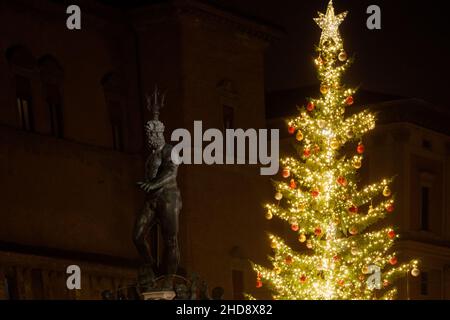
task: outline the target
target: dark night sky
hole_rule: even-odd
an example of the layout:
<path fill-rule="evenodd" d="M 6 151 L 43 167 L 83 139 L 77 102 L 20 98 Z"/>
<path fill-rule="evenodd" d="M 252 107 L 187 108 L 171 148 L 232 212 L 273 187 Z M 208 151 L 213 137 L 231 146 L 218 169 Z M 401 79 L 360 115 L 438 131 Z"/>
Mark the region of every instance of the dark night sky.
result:
<path fill-rule="evenodd" d="M 447 1 L 437 0 L 333 0 L 337 14 L 343 11 L 350 11 L 340 28 L 346 50 L 350 55 L 356 55 L 356 62 L 348 72 L 346 84 L 361 85 L 364 89 L 401 96 L 421 98 L 433 103 L 445 105 L 450 108 L 449 80 L 446 76 L 450 71 L 450 21 L 446 5 Z M 266 55 L 266 86 L 268 91 L 305 86 L 316 83 L 316 73 L 313 63 L 314 47 L 319 41 L 321 30 L 312 19 L 317 16 L 317 11 L 325 12 L 329 0 L 201 0 L 225 7 L 249 16 L 257 17 L 283 28 L 287 35 L 271 44 Z M 368 30 L 366 26 L 367 15 L 366 8 L 373 4 L 380 6 L 382 14 L 382 30 Z M 165 2 L 169 0 L 100 0 L 100 1 L 126 7 L 155 2 Z"/>
<path fill-rule="evenodd" d="M 356 62 L 348 72 L 347 82 L 356 85 L 361 84 L 363 88 L 380 92 L 420 98 L 450 107 L 450 96 L 448 90 L 450 83 L 446 75 L 450 73 L 450 22 L 444 1 L 438 0 L 419 1 L 415 0 L 333 0 L 337 14 L 343 11 L 350 11 L 342 25 L 341 32 L 347 53 L 356 55 Z M 328 0 L 223 0 L 221 3 L 251 15 L 262 18 L 284 28 L 287 34 L 281 39 L 273 43 L 266 53 L 266 82 L 268 90 L 284 89 L 316 83 L 316 74 L 312 60 L 314 49 L 320 38 L 320 29 L 312 19 L 317 16 L 317 11 L 325 12 Z M 382 30 L 368 30 L 366 26 L 366 8 L 372 4 L 380 5 L 382 15 Z"/>

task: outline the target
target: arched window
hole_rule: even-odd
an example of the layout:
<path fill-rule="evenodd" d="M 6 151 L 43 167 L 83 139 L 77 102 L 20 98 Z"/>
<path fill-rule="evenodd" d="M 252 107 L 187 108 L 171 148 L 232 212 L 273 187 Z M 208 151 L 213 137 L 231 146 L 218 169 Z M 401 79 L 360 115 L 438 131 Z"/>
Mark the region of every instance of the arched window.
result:
<path fill-rule="evenodd" d="M 63 76 L 63 69 L 55 58 L 49 55 L 46 55 L 39 59 L 38 63 L 44 94 L 45 100 L 48 110 L 51 134 L 56 137 L 61 138 L 64 136 L 63 109 L 62 88 Z"/>
<path fill-rule="evenodd" d="M 125 147 L 124 143 L 126 126 L 124 106 L 125 101 L 123 93 L 124 91 L 123 84 L 120 77 L 115 73 L 108 73 L 103 77 L 101 82 L 104 89 L 107 108 L 108 108 L 109 118 L 111 126 L 112 144 L 114 150 L 124 151 Z"/>
<path fill-rule="evenodd" d="M 222 109 L 222 116 L 223 126 L 224 130 L 229 129 L 235 129 L 236 124 L 235 121 L 235 111 L 237 107 L 238 103 L 238 95 L 233 82 L 228 79 L 222 79 L 217 85 L 217 89 L 219 94 L 219 98 Z"/>
<path fill-rule="evenodd" d="M 35 71 L 35 67 L 36 65 L 34 57 L 28 49 L 22 46 L 13 46 L 7 50 L 6 55 L 8 61 L 13 74 L 13 79 L 16 91 L 15 101 L 16 101 L 18 124 L 23 130 L 30 131 L 34 131 L 34 119 L 33 108 L 32 89 L 31 80 L 32 76 Z"/>

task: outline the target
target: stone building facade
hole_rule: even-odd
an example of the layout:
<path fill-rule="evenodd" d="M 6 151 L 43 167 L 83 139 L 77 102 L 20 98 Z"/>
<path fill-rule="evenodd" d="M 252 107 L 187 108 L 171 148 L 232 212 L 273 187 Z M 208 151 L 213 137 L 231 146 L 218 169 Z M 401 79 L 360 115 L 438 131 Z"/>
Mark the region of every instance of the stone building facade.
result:
<path fill-rule="evenodd" d="M 82 27 L 79 31 L 66 29 L 66 7 L 57 2 L 44 0 L 30 1 L 17 0 L 0 2 L 0 153 L 0 192 L 1 196 L 0 251 L 0 297 L 13 299 L 56 298 L 81 298 L 98 299 L 103 289 L 116 290 L 133 282 L 140 261 L 132 242 L 132 232 L 135 215 L 142 208 L 143 196 L 134 183 L 141 179 L 146 151 L 143 126 L 148 118 L 144 96 L 157 85 L 168 90 L 167 104 L 161 115 L 169 135 L 176 128 L 193 129 L 193 120 L 202 120 L 204 129 L 211 127 L 265 128 L 263 66 L 264 50 L 278 30 L 198 1 L 167 1 L 125 10 L 90 1 L 81 1 Z M 264 222 L 260 203 L 264 197 L 257 187 L 269 181 L 259 176 L 259 168 L 252 166 L 199 166 L 181 166 L 178 179 L 183 197 L 183 207 L 180 224 L 181 268 L 187 274 L 195 272 L 208 281 L 210 288 L 218 286 L 225 288 L 225 298 L 241 298 L 244 291 L 254 287 L 254 276 L 247 259 L 264 259 Z M 67 291 L 65 269 L 73 263 L 82 269 L 82 290 Z"/>

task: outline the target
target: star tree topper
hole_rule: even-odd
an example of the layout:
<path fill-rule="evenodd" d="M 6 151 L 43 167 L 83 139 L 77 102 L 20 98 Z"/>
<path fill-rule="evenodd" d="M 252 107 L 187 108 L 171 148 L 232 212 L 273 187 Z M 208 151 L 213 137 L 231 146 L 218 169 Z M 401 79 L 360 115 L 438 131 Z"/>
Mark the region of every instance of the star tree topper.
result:
<path fill-rule="evenodd" d="M 343 22 L 348 12 L 344 12 L 336 16 L 334 12 L 333 1 L 331 0 L 328 5 L 327 10 L 325 16 L 322 12 L 318 12 L 319 17 L 313 19 L 319 26 L 322 30 L 320 42 L 321 47 L 325 41 L 329 39 L 333 40 L 336 45 L 342 42 L 342 40 L 338 30 L 339 25 Z"/>

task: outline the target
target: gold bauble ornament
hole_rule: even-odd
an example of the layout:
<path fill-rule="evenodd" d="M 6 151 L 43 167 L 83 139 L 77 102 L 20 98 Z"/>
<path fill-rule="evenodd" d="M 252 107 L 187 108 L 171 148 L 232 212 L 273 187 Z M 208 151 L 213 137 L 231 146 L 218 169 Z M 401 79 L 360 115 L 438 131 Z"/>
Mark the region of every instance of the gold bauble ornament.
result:
<path fill-rule="evenodd" d="M 417 277 L 420 275 L 420 270 L 418 268 L 414 267 L 411 272 L 412 276 Z"/>
<path fill-rule="evenodd" d="M 360 158 L 355 158 L 352 160 L 352 164 L 354 168 L 359 169 L 362 167 L 362 163 Z"/>
<path fill-rule="evenodd" d="M 341 51 L 338 56 L 339 61 L 343 62 L 347 60 L 348 57 L 346 52 L 345 51 Z"/>
<path fill-rule="evenodd" d="M 362 273 L 364 274 L 368 274 L 369 273 L 369 269 L 368 266 L 364 266 L 362 269 Z"/>
<path fill-rule="evenodd" d="M 283 198 L 283 195 L 279 192 L 278 191 L 275 195 L 275 199 L 279 201 Z"/>
<path fill-rule="evenodd" d="M 272 241 L 271 243 L 271 247 L 272 249 L 276 249 L 277 247 L 277 245 L 275 241 Z"/>
<path fill-rule="evenodd" d="M 331 141 L 330 145 L 332 149 L 336 150 L 340 147 L 340 143 L 339 140 L 338 140 L 335 138 Z"/>
<path fill-rule="evenodd" d="M 383 190 L 383 196 L 387 197 L 391 196 L 392 193 L 389 187 L 387 185 Z"/>
<path fill-rule="evenodd" d="M 298 242 L 304 243 L 306 240 L 306 236 L 303 234 L 301 234 L 298 239 L 300 241 Z"/>
<path fill-rule="evenodd" d="M 299 130 L 298 129 L 296 136 L 296 140 L 298 141 L 302 141 L 304 137 L 301 131 Z"/>
<path fill-rule="evenodd" d="M 271 220 L 273 217 L 273 215 L 271 211 L 270 210 L 266 212 L 265 217 L 267 220 Z"/>
<path fill-rule="evenodd" d="M 320 92 L 325 95 L 326 94 L 327 94 L 329 89 L 328 86 L 324 85 L 323 84 L 320 88 Z"/>
<path fill-rule="evenodd" d="M 276 267 L 272 270 L 276 273 L 274 274 L 280 274 L 281 273 L 281 269 L 278 267 Z"/>
<path fill-rule="evenodd" d="M 359 252 L 357 247 L 352 247 L 351 250 L 351 254 L 353 255 L 357 255 Z"/>

